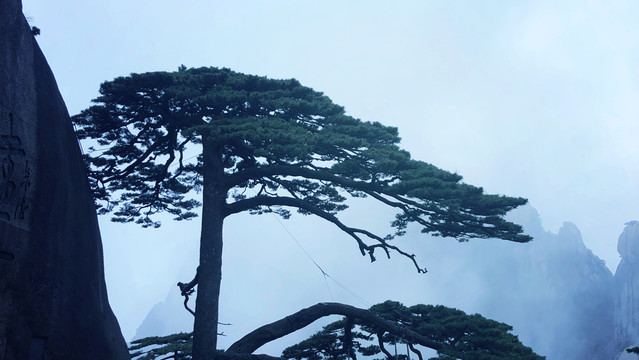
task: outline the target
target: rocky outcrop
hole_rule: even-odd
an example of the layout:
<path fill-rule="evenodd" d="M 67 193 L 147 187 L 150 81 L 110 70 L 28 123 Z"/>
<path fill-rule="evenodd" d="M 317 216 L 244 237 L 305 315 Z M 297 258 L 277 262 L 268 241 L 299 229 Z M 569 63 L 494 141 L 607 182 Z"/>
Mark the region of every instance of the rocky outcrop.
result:
<path fill-rule="evenodd" d="M 639 344 L 639 222 L 635 221 L 627 222 L 623 232 L 619 237 L 617 249 L 621 257 L 621 260 L 617 268 L 615 275 L 615 347 L 620 351 L 626 347 Z"/>
<path fill-rule="evenodd" d="M 536 330 L 541 332 L 550 330 L 554 335 L 548 339 L 548 344 L 552 349 L 553 359 L 610 359 L 613 353 L 611 344 L 613 328 L 613 299 L 612 294 L 613 276 L 603 261 L 593 254 L 584 244 L 580 232 L 574 224 L 565 222 L 555 237 L 547 238 L 545 267 L 547 271 L 541 275 L 546 281 L 548 292 L 546 300 L 546 320 L 544 328 L 540 327 Z"/>
<path fill-rule="evenodd" d="M 500 279 L 501 284 L 483 302 L 485 309 L 479 309 L 483 315 L 511 324 L 524 343 L 549 359 L 591 359 L 610 360 L 613 355 L 612 341 L 613 325 L 613 301 L 612 294 L 613 276 L 603 261 L 596 256 L 585 246 L 578 228 L 570 222 L 565 222 L 556 235 L 542 230 L 533 217 L 521 221 L 535 239 L 531 244 L 497 260 L 513 275 L 503 277 L 496 273 L 491 275 Z"/>
<path fill-rule="evenodd" d="M 105 285 L 101 243 L 97 220 L 81 154 L 67 111 L 51 71 L 34 38 L 32 30 L 24 18 L 20 0 L 0 0 L 0 360 L 54 359 L 128 359 L 128 352 L 115 317 L 109 305 Z"/>

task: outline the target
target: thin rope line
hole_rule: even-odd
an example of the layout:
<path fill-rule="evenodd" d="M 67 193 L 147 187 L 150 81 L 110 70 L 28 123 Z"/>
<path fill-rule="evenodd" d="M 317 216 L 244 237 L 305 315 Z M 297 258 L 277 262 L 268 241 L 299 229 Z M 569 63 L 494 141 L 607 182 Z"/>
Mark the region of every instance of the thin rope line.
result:
<path fill-rule="evenodd" d="M 332 293 L 328 282 L 327 277 L 331 277 L 324 273 L 323 272 L 323 277 L 328 291 L 331 299 L 331 301 L 335 301 Z"/>
<path fill-rule="evenodd" d="M 286 232 L 294 241 L 300 248 L 305 254 L 321 272 L 324 276 L 328 275 L 323 269 L 312 257 L 308 252 L 286 227 L 278 217 L 274 214 L 272 214 L 278 223 L 283 227 Z"/>
<path fill-rule="evenodd" d="M 325 275 L 328 277 L 332 280 L 341 288 L 346 292 L 359 301 L 368 307 L 372 305 L 363 298 L 345 286 L 328 274 Z"/>
<path fill-rule="evenodd" d="M 327 278 L 328 278 L 335 282 L 337 285 L 354 298 L 364 304 L 365 306 L 370 307 L 370 303 L 344 285 L 339 282 L 324 270 L 313 258 L 297 239 L 288 229 L 278 217 L 274 214 L 272 214 L 280 225 L 283 227 L 286 232 L 320 271 L 324 277 L 331 299 L 333 299 L 332 293 L 328 284 Z"/>
<path fill-rule="evenodd" d="M 324 278 L 325 283 L 330 296 L 332 301 L 334 300 L 327 278 L 331 278 L 324 270 L 312 257 L 308 252 L 301 244 L 286 227 L 278 217 L 274 214 L 272 214 L 278 223 L 283 227 L 286 232 L 290 237 L 321 272 Z"/>

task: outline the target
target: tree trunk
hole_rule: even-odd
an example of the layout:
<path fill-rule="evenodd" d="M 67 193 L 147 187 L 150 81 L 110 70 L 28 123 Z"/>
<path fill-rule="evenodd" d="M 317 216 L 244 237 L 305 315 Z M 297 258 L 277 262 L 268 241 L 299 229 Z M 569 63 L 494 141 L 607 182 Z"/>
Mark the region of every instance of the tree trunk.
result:
<path fill-rule="evenodd" d="M 224 218 L 223 212 L 226 196 L 224 189 L 220 186 L 224 170 L 222 163 L 221 148 L 210 144 L 204 138 L 203 143 L 203 192 L 202 221 L 200 245 L 200 262 L 198 270 L 198 280 L 193 341 L 193 360 L 213 360 L 216 355 L 219 301 L 222 273 L 223 226 Z"/>

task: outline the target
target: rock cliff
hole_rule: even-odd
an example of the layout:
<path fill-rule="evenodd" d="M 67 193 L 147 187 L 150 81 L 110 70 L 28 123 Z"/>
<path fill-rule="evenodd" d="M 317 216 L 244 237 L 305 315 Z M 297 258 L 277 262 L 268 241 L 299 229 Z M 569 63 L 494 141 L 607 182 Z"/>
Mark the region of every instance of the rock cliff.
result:
<path fill-rule="evenodd" d="M 623 232 L 619 237 L 617 249 L 621 257 L 621 260 L 617 268 L 614 279 L 615 283 L 615 347 L 620 351 L 626 347 L 639 344 L 639 222 L 635 221 L 627 222 Z"/>
<path fill-rule="evenodd" d="M 612 341 L 613 325 L 613 299 L 612 294 L 613 276 L 603 261 L 596 256 L 585 246 L 578 228 L 570 222 L 565 222 L 556 235 L 542 230 L 535 211 L 527 210 L 528 214 L 519 220 L 534 238 L 533 242 L 524 247 L 513 248 L 509 253 L 494 260 L 500 265 L 490 265 L 494 268 L 509 269 L 505 276 L 495 271 L 484 275 L 499 279 L 499 283 L 491 285 L 495 290 L 484 298 L 476 310 L 487 316 L 511 324 L 523 342 L 550 360 L 589 359 L 609 360 L 613 355 Z"/>
<path fill-rule="evenodd" d="M 34 38 L 33 32 L 22 14 L 22 3 L 18 0 L 0 0 L 0 360 L 48 359 L 128 359 L 128 352 L 117 322 L 108 302 L 105 284 L 101 243 L 97 220 L 81 154 L 67 111 L 52 73 Z"/>

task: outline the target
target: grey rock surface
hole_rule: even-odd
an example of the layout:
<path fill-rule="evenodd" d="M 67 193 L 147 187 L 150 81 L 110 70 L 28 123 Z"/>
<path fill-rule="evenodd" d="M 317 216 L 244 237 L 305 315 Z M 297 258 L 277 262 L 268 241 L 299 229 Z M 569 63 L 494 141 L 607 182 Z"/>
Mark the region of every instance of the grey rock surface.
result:
<path fill-rule="evenodd" d="M 118 324 L 108 302 L 104 277 L 102 248 L 97 219 L 79 147 L 64 103 L 52 73 L 23 14 L 21 0 L 0 0 L 0 360 L 49 359 L 128 359 L 128 352 Z"/>
<path fill-rule="evenodd" d="M 615 344 L 617 349 L 620 350 L 628 346 L 637 344 L 639 340 L 639 227 L 639 223 L 635 221 L 626 223 L 625 228 L 619 238 L 618 245 L 618 251 L 621 256 L 621 260 L 615 273 Z"/>
<path fill-rule="evenodd" d="M 501 269 L 509 269 L 510 276 L 502 277 L 497 291 L 484 303 L 502 304 L 485 310 L 482 314 L 499 319 L 513 326 L 523 342 L 550 360 L 559 359 L 591 359 L 606 360 L 612 358 L 613 308 L 612 286 L 613 276 L 604 263 L 585 246 L 580 232 L 575 224 L 566 221 L 556 234 L 540 231 L 533 218 L 519 220 L 534 238 L 530 245 L 518 247 L 507 257 L 502 258 Z M 499 279 L 499 274 L 495 271 L 492 276 Z"/>

